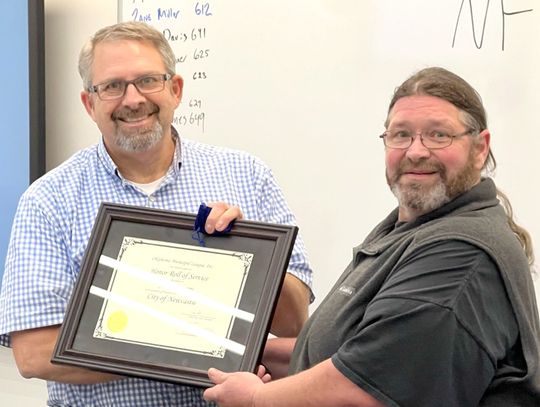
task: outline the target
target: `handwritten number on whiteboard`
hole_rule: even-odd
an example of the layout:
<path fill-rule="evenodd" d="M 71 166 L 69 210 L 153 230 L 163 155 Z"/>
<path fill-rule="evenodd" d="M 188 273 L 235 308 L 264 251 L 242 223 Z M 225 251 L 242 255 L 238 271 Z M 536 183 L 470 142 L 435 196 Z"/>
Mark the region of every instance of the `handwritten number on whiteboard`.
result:
<path fill-rule="evenodd" d="M 195 11 L 196 15 L 201 16 L 212 16 L 212 13 L 210 9 L 210 3 L 202 3 L 196 2 L 195 7 Z"/>

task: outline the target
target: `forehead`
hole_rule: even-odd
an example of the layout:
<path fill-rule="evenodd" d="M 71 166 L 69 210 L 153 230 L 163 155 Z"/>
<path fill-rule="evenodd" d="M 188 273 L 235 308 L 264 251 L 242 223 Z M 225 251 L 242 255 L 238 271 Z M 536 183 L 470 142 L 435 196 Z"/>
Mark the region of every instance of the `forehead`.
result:
<path fill-rule="evenodd" d="M 461 124 L 460 115 L 460 111 L 456 106 L 445 100 L 437 97 L 424 95 L 415 95 L 400 98 L 395 104 L 391 110 L 388 117 L 388 126 L 397 125 L 415 125 L 419 126 L 426 125 L 435 125 L 439 124 L 453 126 Z"/>
<path fill-rule="evenodd" d="M 146 41 L 128 40 L 115 40 L 113 41 L 105 41 L 97 44 L 94 49 L 94 56 L 92 66 L 93 82 L 100 82 L 118 78 L 125 79 L 131 79 L 149 73 L 161 73 L 165 72 L 165 67 L 161 56 L 152 43 Z"/>

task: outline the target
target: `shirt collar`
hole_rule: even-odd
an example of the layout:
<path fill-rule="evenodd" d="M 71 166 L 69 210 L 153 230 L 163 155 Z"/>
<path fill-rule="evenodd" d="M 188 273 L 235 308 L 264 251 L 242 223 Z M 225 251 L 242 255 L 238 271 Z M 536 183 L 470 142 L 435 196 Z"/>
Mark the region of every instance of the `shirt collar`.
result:
<path fill-rule="evenodd" d="M 176 129 L 171 125 L 171 134 L 175 142 L 175 149 L 172 164 L 172 172 L 176 178 L 180 175 L 180 169 L 182 165 L 182 142 Z"/>
<path fill-rule="evenodd" d="M 399 211 L 397 207 L 382 221 L 372 231 L 366 238 L 363 243 L 353 249 L 353 261 L 357 262 L 359 258 L 359 253 L 375 254 L 381 252 L 391 245 L 396 234 L 406 234 L 422 225 L 432 221 L 449 216 L 455 216 L 465 212 L 471 212 L 498 205 L 497 192 L 495 184 L 491 178 L 482 178 L 480 182 L 467 191 L 440 207 L 409 222 L 403 222 L 396 226 Z"/>
<path fill-rule="evenodd" d="M 103 140 L 102 136 L 99 143 L 97 149 L 98 157 L 105 169 L 111 176 L 115 176 L 121 178 L 116 165 L 108 153 Z"/>

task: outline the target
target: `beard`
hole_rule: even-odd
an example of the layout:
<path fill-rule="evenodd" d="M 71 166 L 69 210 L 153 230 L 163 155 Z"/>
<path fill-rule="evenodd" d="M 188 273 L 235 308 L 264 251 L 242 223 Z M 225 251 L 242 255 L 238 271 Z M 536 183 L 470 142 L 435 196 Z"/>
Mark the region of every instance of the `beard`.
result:
<path fill-rule="evenodd" d="M 114 141 L 115 145 L 124 151 L 129 153 L 138 152 L 143 152 L 148 150 L 155 146 L 163 137 L 163 127 L 159 121 L 155 121 L 150 127 L 127 130 L 117 125 Z M 135 109 L 123 108 L 113 114 L 113 120 L 120 120 L 145 117 L 150 114 L 156 114 L 160 111 L 156 104 L 150 103 Z"/>
<path fill-rule="evenodd" d="M 433 162 L 431 163 L 427 161 L 416 164 L 411 163 L 409 159 L 404 159 L 400 164 L 396 173 L 391 180 L 386 174 L 388 184 L 391 190 L 398 200 L 400 207 L 407 208 L 415 212 L 423 214 L 430 212 L 442 206 L 473 187 L 478 182 L 480 175 L 474 166 L 473 155 L 472 148 L 465 167 L 456 174 L 453 178 L 449 179 L 447 169 L 439 162 Z M 402 175 L 406 172 L 412 170 L 434 171 L 439 174 L 439 178 L 435 184 L 428 185 L 418 182 L 414 182 L 403 185 L 399 181 Z"/>

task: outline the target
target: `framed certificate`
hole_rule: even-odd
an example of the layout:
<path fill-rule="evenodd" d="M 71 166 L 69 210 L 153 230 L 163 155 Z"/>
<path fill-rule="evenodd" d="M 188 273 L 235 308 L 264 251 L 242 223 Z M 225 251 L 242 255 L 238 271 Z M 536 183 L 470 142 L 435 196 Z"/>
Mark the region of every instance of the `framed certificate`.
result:
<path fill-rule="evenodd" d="M 212 366 L 225 371 L 255 371 L 259 363 L 297 232 L 298 227 L 237 220 L 230 233 L 223 236 L 204 236 L 203 244 L 193 236 L 195 216 L 191 214 L 105 203 L 100 207 L 77 280 L 52 358 L 52 363 L 62 363 L 120 374 L 204 387 L 212 385 L 207 376 L 207 369 Z"/>

